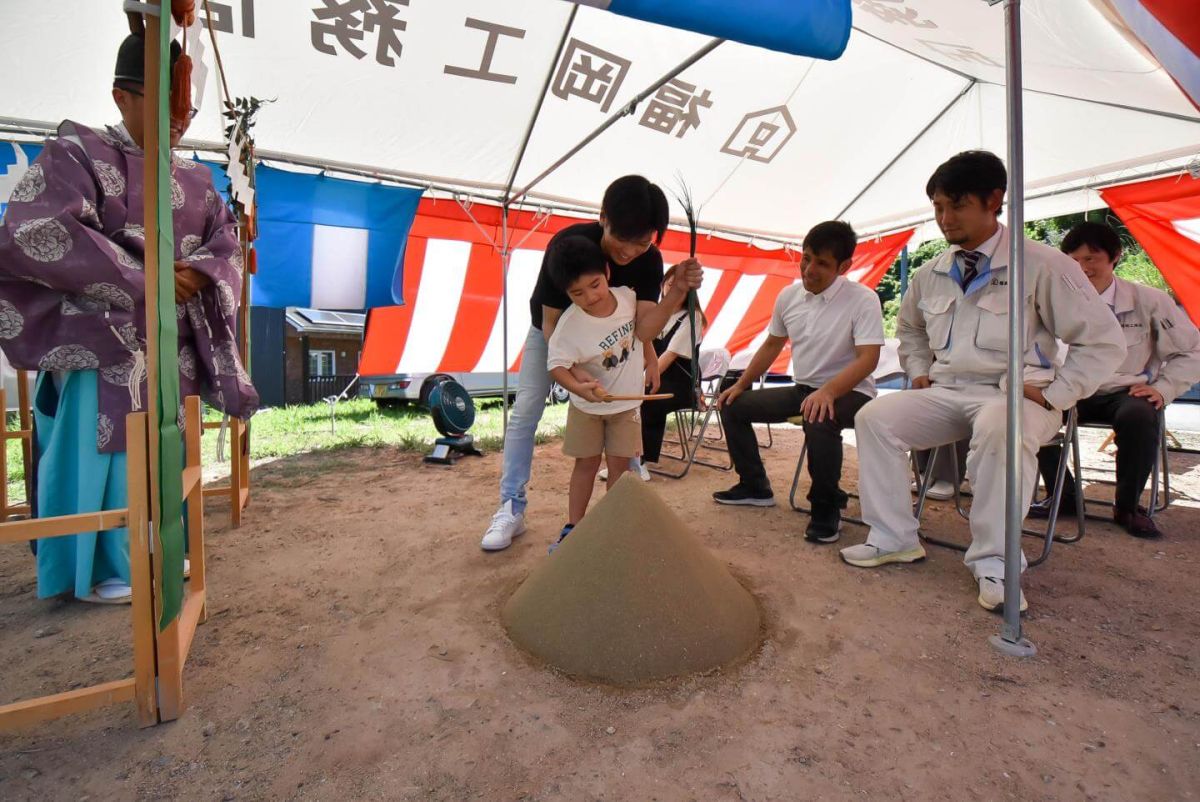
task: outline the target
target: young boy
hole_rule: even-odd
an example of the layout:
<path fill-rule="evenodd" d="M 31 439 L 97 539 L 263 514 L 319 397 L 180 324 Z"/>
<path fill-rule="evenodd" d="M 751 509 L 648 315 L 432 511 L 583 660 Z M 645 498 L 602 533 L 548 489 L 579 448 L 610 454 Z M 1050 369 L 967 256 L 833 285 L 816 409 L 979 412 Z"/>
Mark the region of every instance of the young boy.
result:
<path fill-rule="evenodd" d="M 570 481 L 568 521 L 557 538 L 560 543 L 585 514 L 603 454 L 607 460 L 609 489 L 629 467 L 630 458 L 639 452 L 641 443 L 640 400 L 606 401 L 608 395 L 638 395 L 644 391 L 645 350 L 649 345 L 636 338 L 637 298 L 633 288 L 609 286 L 607 261 L 598 244 L 582 236 L 568 236 L 553 244 L 553 281 L 573 302 L 562 314 L 549 341 L 547 366 L 553 379 L 570 392 L 570 397 L 563 452 L 576 460 Z"/>

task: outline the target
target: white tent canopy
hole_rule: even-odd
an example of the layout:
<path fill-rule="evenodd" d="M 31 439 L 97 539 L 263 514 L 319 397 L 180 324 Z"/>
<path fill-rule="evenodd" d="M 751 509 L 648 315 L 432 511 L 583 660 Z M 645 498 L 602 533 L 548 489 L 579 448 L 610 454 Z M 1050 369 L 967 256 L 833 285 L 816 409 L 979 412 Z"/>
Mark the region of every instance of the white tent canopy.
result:
<path fill-rule="evenodd" d="M 320 0 L 301 4 L 272 0 L 225 0 L 211 3 L 232 95 L 277 99 L 260 113 L 255 133 L 261 154 L 313 164 L 344 167 L 501 198 L 532 120 L 536 120 L 515 180 L 515 193 L 623 106 L 709 42 L 708 38 L 554 0 L 417 0 L 376 4 L 393 9 L 394 18 L 373 12 L 329 16 L 322 9 L 356 6 Z M 935 165 L 957 151 L 982 147 L 1006 155 L 1003 15 L 983 0 L 854 0 L 854 29 L 846 53 L 836 62 L 813 61 L 726 41 L 533 188 L 529 202 L 594 208 L 612 177 L 637 171 L 668 187 L 685 179 L 709 228 L 795 239 L 818 220 L 841 216 L 869 235 L 929 220 L 924 184 Z M 1148 54 L 1092 0 L 1025 0 L 1024 9 L 1027 220 L 1102 205 L 1093 187 L 1178 168 L 1200 152 L 1200 114 Z M 0 118 L 11 131 L 45 131 L 65 117 L 96 125 L 114 120 L 110 66 L 127 27 L 117 2 L 6 0 L 0 7 L 0 75 L 6 76 Z M 217 147 L 223 136 L 211 47 L 206 34 L 199 41 L 210 69 L 189 138 Z"/>

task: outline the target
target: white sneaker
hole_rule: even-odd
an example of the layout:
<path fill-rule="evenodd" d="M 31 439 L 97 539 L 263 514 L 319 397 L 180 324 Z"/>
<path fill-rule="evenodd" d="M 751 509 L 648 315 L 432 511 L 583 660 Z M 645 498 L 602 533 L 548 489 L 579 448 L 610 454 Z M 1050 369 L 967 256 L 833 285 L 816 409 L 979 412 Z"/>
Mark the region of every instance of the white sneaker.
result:
<path fill-rule="evenodd" d="M 130 604 L 132 600 L 132 587 L 118 578 L 111 578 L 98 583 L 89 595 L 79 600 L 84 602 L 102 604 Z"/>
<path fill-rule="evenodd" d="M 607 467 L 601 467 L 597 474 L 597 481 L 607 481 L 608 475 L 608 471 Z"/>
<path fill-rule="evenodd" d="M 495 551 L 502 550 L 510 546 L 514 537 L 524 534 L 526 530 L 524 513 L 513 513 L 513 501 L 505 502 L 493 516 L 492 520 L 481 541 L 481 548 L 488 551 Z"/>
<path fill-rule="evenodd" d="M 978 580 L 979 590 L 978 603 L 985 609 L 991 611 L 1003 611 L 1005 596 L 1005 585 L 1003 579 L 988 577 L 983 577 Z M 1028 604 L 1022 590 L 1020 597 L 1020 612 L 1028 610 Z"/>
<path fill-rule="evenodd" d="M 645 482 L 651 481 L 652 476 L 649 469 L 645 463 L 639 462 L 638 471 L 639 477 Z"/>
<path fill-rule="evenodd" d="M 840 555 L 844 562 L 857 567 L 870 568 L 878 567 L 891 563 L 910 563 L 922 561 L 927 555 L 920 544 L 911 549 L 889 552 L 872 545 L 864 543 L 858 545 L 850 546 L 842 549 Z"/>
<path fill-rule="evenodd" d="M 926 494 L 927 498 L 942 501 L 949 500 L 954 497 L 954 489 L 952 483 L 946 480 L 935 480 L 928 489 Z"/>

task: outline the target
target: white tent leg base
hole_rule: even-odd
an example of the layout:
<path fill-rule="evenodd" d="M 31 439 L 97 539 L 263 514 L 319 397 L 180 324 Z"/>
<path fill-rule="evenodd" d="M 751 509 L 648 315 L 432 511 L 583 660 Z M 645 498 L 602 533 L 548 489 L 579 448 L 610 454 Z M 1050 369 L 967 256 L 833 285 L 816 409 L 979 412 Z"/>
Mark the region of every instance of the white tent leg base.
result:
<path fill-rule="evenodd" d="M 989 637 L 989 641 L 993 648 L 1006 656 L 1024 658 L 1029 658 L 1037 655 L 1037 650 L 1034 644 L 1023 636 L 1015 643 L 998 634 Z"/>

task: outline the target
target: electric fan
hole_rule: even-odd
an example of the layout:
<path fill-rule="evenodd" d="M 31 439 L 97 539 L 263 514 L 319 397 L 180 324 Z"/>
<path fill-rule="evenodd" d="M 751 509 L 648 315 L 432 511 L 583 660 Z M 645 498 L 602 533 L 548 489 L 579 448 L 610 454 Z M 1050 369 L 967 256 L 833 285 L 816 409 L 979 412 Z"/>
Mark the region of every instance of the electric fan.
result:
<path fill-rule="evenodd" d="M 462 455 L 482 456 L 482 452 L 475 448 L 472 436 L 467 433 L 475 418 L 475 407 L 469 394 L 463 386 L 449 377 L 440 377 L 429 391 L 428 400 L 431 417 L 438 432 L 443 435 L 436 440 L 433 451 L 424 458 L 425 463 L 451 465 Z"/>

